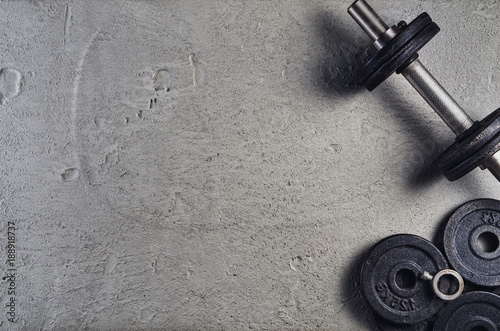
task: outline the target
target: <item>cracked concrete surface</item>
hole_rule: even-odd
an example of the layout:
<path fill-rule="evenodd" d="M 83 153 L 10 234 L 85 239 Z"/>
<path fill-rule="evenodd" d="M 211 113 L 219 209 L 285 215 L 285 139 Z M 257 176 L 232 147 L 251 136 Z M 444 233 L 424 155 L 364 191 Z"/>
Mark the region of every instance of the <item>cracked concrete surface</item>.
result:
<path fill-rule="evenodd" d="M 178 1 L 0 1 L 0 69 L 1 183 L 0 199 L 2 248 L 7 246 L 8 222 L 15 223 L 16 251 L 16 323 L 8 322 L 8 281 L 1 283 L 2 327 L 13 330 L 86 329 L 115 330 L 373 330 L 373 319 L 358 291 L 357 274 L 362 253 L 381 238 L 397 233 L 413 233 L 432 240 L 441 221 L 460 204 L 475 198 L 500 198 L 499 185 L 489 173 L 477 170 L 459 181 L 448 183 L 432 165 L 432 161 L 454 138 L 452 133 L 401 77 L 394 76 L 371 94 L 353 82 L 355 69 L 370 56 L 370 41 L 346 12 L 350 1 L 221 1 Z M 496 1 L 372 1 L 372 5 L 389 24 L 411 20 L 426 10 L 442 30 L 420 53 L 421 59 L 472 117 L 479 120 L 498 107 L 500 80 L 500 4 Z"/>

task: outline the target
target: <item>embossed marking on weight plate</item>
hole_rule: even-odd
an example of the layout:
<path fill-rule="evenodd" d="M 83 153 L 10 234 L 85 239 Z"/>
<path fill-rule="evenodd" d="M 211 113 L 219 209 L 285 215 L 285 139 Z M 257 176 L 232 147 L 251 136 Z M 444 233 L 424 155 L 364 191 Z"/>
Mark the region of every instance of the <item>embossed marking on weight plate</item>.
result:
<path fill-rule="evenodd" d="M 481 220 L 485 223 L 487 224 L 494 225 L 500 227 L 500 216 L 497 212 L 491 211 L 485 211 L 487 212 L 483 212 Z"/>
<path fill-rule="evenodd" d="M 381 283 L 376 285 L 375 289 L 378 294 L 379 298 L 388 306 L 393 309 L 401 311 L 414 311 L 418 308 L 417 304 L 413 298 L 408 299 L 404 299 L 397 296 L 392 293 L 389 289 L 386 283 Z"/>

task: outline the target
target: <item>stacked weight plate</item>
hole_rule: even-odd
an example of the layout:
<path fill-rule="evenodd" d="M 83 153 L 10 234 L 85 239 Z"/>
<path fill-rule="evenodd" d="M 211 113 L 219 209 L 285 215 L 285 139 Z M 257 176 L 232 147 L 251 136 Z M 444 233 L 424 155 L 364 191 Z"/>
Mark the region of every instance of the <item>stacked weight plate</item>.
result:
<path fill-rule="evenodd" d="M 461 206 L 451 215 L 444 229 L 443 242 L 443 253 L 433 244 L 425 239 L 414 235 L 404 234 L 390 236 L 375 244 L 363 262 L 361 273 L 361 287 L 364 296 L 373 310 L 379 330 L 500 330 L 500 251 L 500 201 L 488 199 L 472 200 Z M 431 277 L 440 271 L 449 268 L 456 270 L 465 281 L 465 293 L 452 301 L 444 301 L 436 294 Z M 439 292 L 456 292 L 458 284 L 451 278 L 440 278 L 439 283 Z"/>

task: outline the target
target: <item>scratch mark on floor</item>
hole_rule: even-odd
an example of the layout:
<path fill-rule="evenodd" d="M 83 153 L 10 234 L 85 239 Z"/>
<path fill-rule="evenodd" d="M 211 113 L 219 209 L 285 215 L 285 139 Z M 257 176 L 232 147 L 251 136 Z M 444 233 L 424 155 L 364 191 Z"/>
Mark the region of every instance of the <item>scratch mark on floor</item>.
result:
<path fill-rule="evenodd" d="M 71 9 L 69 5 L 67 4 L 65 5 L 64 22 L 63 32 L 64 38 L 64 44 L 66 44 L 66 38 L 68 34 L 69 30 L 69 26 L 71 15 Z"/>
<path fill-rule="evenodd" d="M 194 56 L 194 54 L 190 54 L 189 56 L 189 60 L 190 64 L 193 68 L 193 76 L 192 74 L 193 79 L 193 83 L 194 87 L 197 87 L 197 67 L 195 63 Z"/>
<path fill-rule="evenodd" d="M 189 61 L 190 65 L 192 68 L 192 76 L 193 86 L 196 88 L 200 88 L 204 86 L 207 82 L 207 72 L 205 67 L 194 54 L 190 54 L 189 57 Z"/>
<path fill-rule="evenodd" d="M 104 274 L 107 275 L 113 273 L 118 262 L 118 258 L 115 254 L 111 254 L 107 257 L 106 262 L 105 268 L 104 270 Z"/>
<path fill-rule="evenodd" d="M 77 168 L 81 169 L 81 160 L 78 152 L 77 143 L 77 131 L 76 127 L 77 119 L 78 97 L 80 86 L 80 82 L 81 80 L 83 67 L 87 56 L 91 47 L 94 42 L 96 37 L 100 30 L 94 32 L 89 41 L 85 47 L 79 60 L 75 72 L 75 76 L 73 85 L 71 107 L 71 137 L 72 143 L 74 147 L 75 153 L 75 157 L 77 164 Z"/>

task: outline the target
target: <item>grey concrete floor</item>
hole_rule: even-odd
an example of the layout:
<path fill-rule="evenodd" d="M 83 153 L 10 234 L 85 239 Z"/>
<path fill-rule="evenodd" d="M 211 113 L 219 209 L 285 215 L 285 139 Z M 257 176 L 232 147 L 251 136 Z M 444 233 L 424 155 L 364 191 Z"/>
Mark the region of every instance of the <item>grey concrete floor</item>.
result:
<path fill-rule="evenodd" d="M 242 330 L 373 330 L 372 318 L 359 292 L 357 276 L 361 255 L 378 240 L 394 233 L 412 233 L 432 240 L 445 217 L 462 203 L 475 198 L 500 198 L 499 183 L 488 173 L 477 170 L 457 182 L 449 182 L 431 165 L 433 160 L 455 137 L 401 76 L 393 76 L 372 94 L 354 83 L 354 71 L 368 58 L 370 41 L 346 13 L 350 1 L 256 1 L 187 0 L 183 1 L 0 1 L 1 184 L 0 198 L 2 247 L 7 251 L 9 226 L 15 226 L 15 294 L 8 294 L 9 280 L 1 283 L 2 327 L 14 330 Z M 474 118 L 479 120 L 498 107 L 500 80 L 500 6 L 498 1 L 374 1 L 370 3 L 389 24 L 412 19 L 426 10 L 442 30 L 420 53 L 421 60 Z M 14 297 L 16 323 L 9 322 L 7 303 Z"/>

